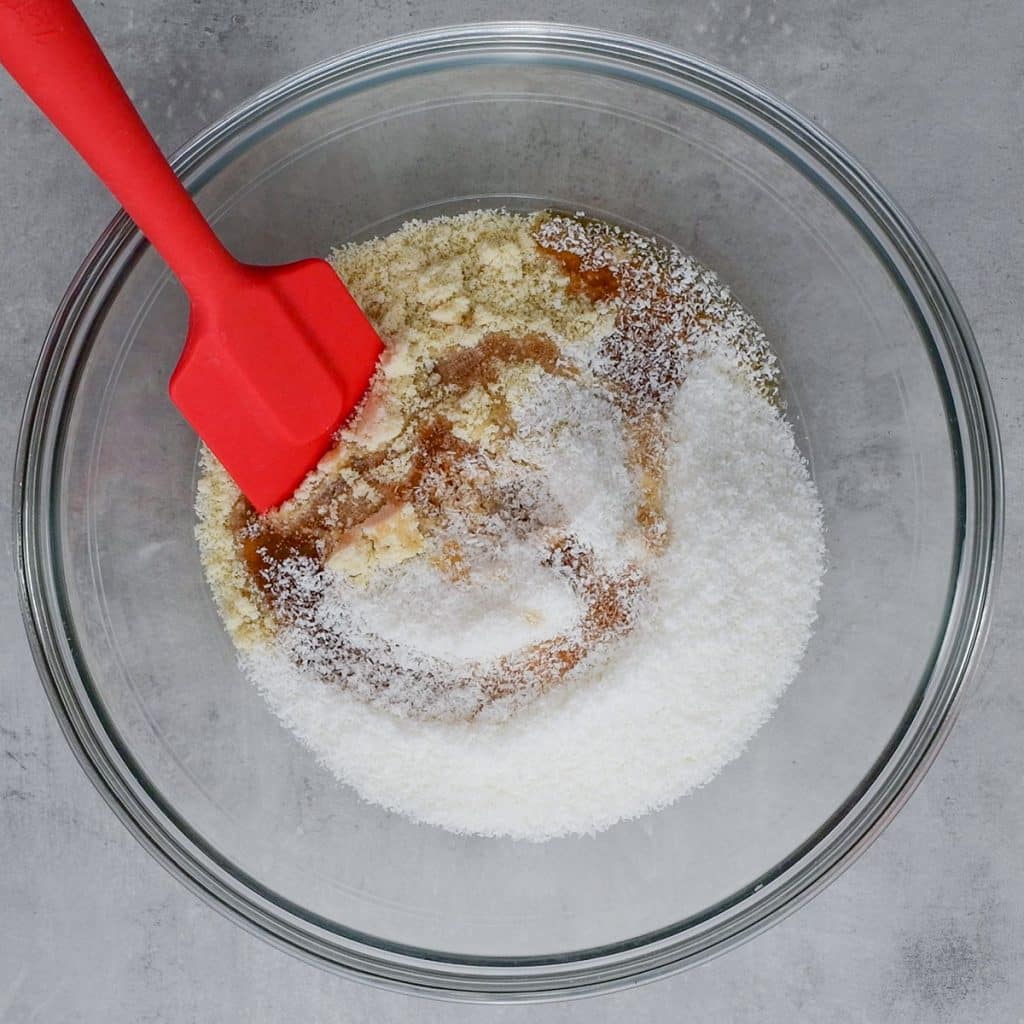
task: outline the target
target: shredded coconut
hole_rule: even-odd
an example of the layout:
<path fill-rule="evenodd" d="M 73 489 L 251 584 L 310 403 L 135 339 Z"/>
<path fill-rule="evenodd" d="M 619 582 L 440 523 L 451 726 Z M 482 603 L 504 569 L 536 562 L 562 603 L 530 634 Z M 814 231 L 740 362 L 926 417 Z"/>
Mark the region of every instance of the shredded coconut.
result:
<path fill-rule="evenodd" d="M 682 387 L 674 410 L 671 505 L 674 539 L 661 561 L 653 599 L 637 628 L 598 672 L 568 688 L 552 690 L 506 722 L 439 723 L 402 719 L 298 672 L 279 651 L 263 647 L 246 655 L 247 670 L 276 713 L 337 777 L 353 785 L 364 798 L 418 820 L 459 832 L 540 840 L 571 833 L 590 833 L 664 806 L 709 780 L 738 755 L 766 719 L 797 670 L 813 622 L 823 557 L 819 505 L 790 431 L 782 416 L 744 386 L 725 359 L 702 360 Z"/>

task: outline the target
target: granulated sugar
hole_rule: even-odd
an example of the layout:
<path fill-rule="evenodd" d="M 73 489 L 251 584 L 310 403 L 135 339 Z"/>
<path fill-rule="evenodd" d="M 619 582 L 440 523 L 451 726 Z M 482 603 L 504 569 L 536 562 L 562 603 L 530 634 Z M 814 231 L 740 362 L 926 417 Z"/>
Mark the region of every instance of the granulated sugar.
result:
<path fill-rule="evenodd" d="M 677 251 L 637 234 L 581 217 L 485 212 L 421 223 L 335 254 L 336 266 L 383 336 L 387 351 L 367 398 L 334 449 L 283 508 L 258 518 L 208 453 L 197 497 L 200 548 L 216 600 L 241 653 L 244 667 L 278 715 L 336 776 L 374 803 L 458 832 L 537 839 L 601 829 L 666 804 L 707 781 L 742 750 L 796 673 L 813 621 L 823 562 L 821 509 L 778 401 L 778 368 L 762 332 L 712 273 Z"/>

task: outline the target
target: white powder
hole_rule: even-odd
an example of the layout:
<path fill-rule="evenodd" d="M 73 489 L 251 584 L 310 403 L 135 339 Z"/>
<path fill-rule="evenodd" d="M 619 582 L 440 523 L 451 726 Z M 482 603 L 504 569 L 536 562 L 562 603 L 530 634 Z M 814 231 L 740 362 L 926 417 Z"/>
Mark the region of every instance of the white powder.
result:
<path fill-rule="evenodd" d="M 638 555 L 639 538 L 634 512 L 635 497 L 629 471 L 621 413 L 602 393 L 579 386 L 576 382 L 545 375 L 514 409 L 518 430 L 510 445 L 511 456 L 536 465 L 554 502 L 570 516 L 564 524 L 566 532 L 586 542 L 605 563 L 617 563 Z"/>
<path fill-rule="evenodd" d="M 352 616 L 353 633 L 363 636 L 374 634 L 390 646 L 411 649 L 456 665 L 491 661 L 573 627 L 583 608 L 566 579 L 539 564 L 536 548 L 516 539 L 498 548 L 490 544 L 473 560 L 477 585 L 458 585 L 442 578 L 430 563 L 413 559 L 390 574 L 379 573 L 365 589 L 345 588 L 344 600 Z"/>
<path fill-rule="evenodd" d="M 665 510 L 671 530 L 667 548 L 647 566 L 650 578 L 636 626 L 595 661 L 506 720 L 436 721 L 398 715 L 299 669 L 281 646 L 255 644 L 243 656 L 247 670 L 277 714 L 338 778 L 354 786 L 364 798 L 420 821 L 461 832 L 539 840 L 565 834 L 590 833 L 665 805 L 708 781 L 743 750 L 793 678 L 810 635 L 823 566 L 821 512 L 808 473 L 784 417 L 754 389 L 734 353 L 724 347 L 695 359 L 671 406 Z M 361 615 L 402 644 L 442 658 L 486 657 L 533 638 L 527 629 L 517 634 L 508 617 L 510 604 L 456 608 L 449 596 L 434 610 L 408 606 L 412 576 L 381 602 L 369 597 Z M 553 439 L 552 458 L 576 459 L 576 469 L 555 484 L 596 548 L 611 548 L 626 525 L 601 503 L 607 484 L 593 438 L 612 444 L 594 424 Z M 574 615 L 570 595 L 559 594 L 556 586 L 537 584 L 535 601 L 552 622 Z M 459 639 L 429 642 L 429 616 L 450 624 L 458 614 L 471 628 Z M 537 429 L 545 424 L 542 398 L 535 407 Z M 485 634 L 497 622 L 498 643 Z"/>

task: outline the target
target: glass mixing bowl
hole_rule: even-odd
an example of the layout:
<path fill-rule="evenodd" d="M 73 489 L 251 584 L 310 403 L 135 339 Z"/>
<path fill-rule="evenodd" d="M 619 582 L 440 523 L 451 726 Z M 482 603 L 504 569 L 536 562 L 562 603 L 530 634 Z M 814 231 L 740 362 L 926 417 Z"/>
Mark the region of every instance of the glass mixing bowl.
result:
<path fill-rule="evenodd" d="M 630 38 L 547 24 L 488 24 L 410 35 L 319 64 L 254 97 L 179 152 L 175 166 L 228 245 L 244 260 L 280 262 L 391 230 L 407 219 L 483 207 L 580 209 L 663 236 L 719 272 L 772 338 L 785 374 L 788 408 L 826 509 L 829 560 L 817 629 L 799 676 L 745 754 L 707 786 L 665 810 L 590 836 L 535 844 L 458 836 L 371 807 L 334 781 L 277 721 L 242 675 L 208 593 L 193 537 L 197 442 L 165 395 L 186 327 L 186 301 L 179 287 L 123 214 L 110 225 L 73 282 L 50 330 L 28 400 L 18 461 L 17 536 L 26 623 L 47 692 L 71 745 L 110 805 L 145 846 L 196 893 L 240 923 L 300 957 L 382 984 L 478 1000 L 562 997 L 651 978 L 725 950 L 795 908 L 863 850 L 915 786 L 949 728 L 984 635 L 1001 537 L 1001 467 L 992 403 L 971 334 L 949 284 L 915 231 L 875 182 L 813 125 L 763 92 L 696 58 Z"/>

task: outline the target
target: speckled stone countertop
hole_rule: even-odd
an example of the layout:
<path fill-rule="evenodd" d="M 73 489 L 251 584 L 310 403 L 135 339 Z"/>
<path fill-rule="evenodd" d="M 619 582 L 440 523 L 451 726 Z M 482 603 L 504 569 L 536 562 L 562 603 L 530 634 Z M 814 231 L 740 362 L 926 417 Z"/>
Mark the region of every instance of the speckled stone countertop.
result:
<path fill-rule="evenodd" d="M 977 686 L 941 756 L 904 811 L 855 866 L 809 905 L 740 950 L 683 975 L 608 997 L 539 1007 L 448 1005 L 377 991 L 298 963 L 249 935 L 197 900 L 152 860 L 110 813 L 68 751 L 38 683 L 20 622 L 10 547 L 10 487 L 0 490 L 6 565 L 0 588 L 0 1022 L 179 1024 L 214 1021 L 462 1022 L 734 1021 L 739 1022 L 1024 1022 L 1024 575 L 1024 288 L 1024 9 L 1018 0 L 787 1 L 562 0 L 557 19 L 639 34 L 692 50 L 759 83 L 802 110 L 859 156 L 895 196 L 933 246 L 965 305 L 987 366 L 1003 431 L 1007 485 L 1007 543 L 992 635 Z M 551 18 L 551 4 L 522 0 L 513 10 L 478 0 L 440 0 L 430 5 L 397 0 L 298 0 L 88 0 L 82 7 L 159 140 L 169 150 L 263 85 L 337 51 L 411 29 L 500 16 Z M 114 211 L 113 201 L 8 80 L 0 77 L 0 301 L 0 477 L 10 480 L 23 395 L 49 319 L 73 271 Z"/>

